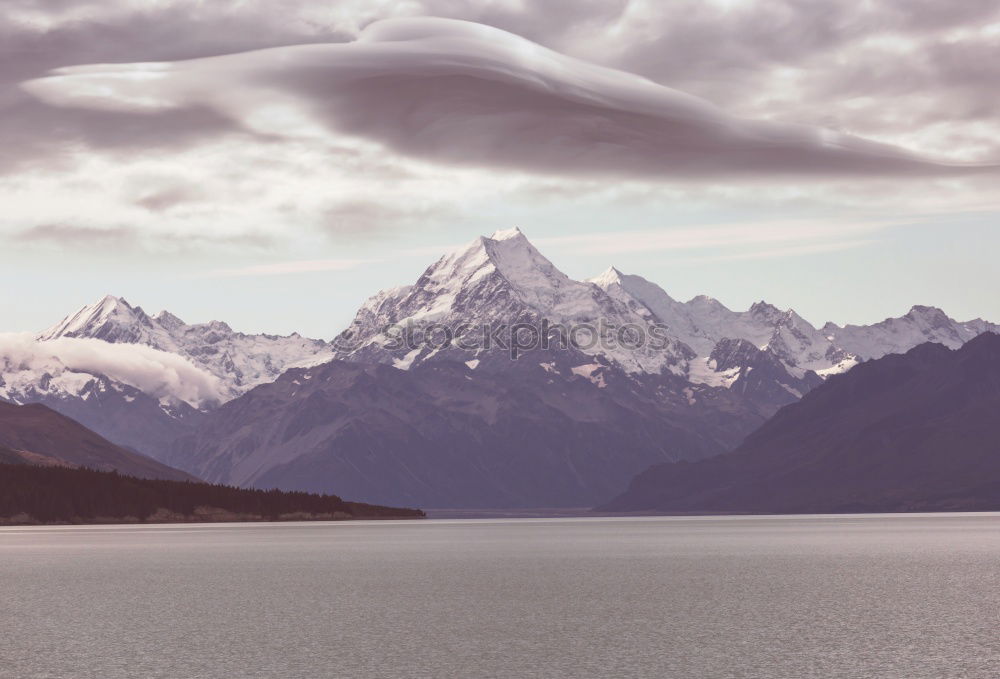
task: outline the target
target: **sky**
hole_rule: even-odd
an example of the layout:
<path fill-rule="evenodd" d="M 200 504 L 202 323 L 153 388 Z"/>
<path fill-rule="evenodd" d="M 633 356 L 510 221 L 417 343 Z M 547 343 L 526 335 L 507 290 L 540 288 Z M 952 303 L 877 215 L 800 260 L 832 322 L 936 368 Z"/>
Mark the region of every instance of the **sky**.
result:
<path fill-rule="evenodd" d="M 563 271 L 580 280 L 611 266 L 653 280 L 678 300 L 705 293 L 738 310 L 761 298 L 814 322 L 868 323 L 903 314 L 914 304 L 938 305 L 955 318 L 1000 320 L 1000 87 L 1000 6 L 994 0 L 948 3 L 926 0 L 599 0 L 365 1 L 259 0 L 5 0 L 0 37 L 0 331 L 37 331 L 108 293 L 152 312 L 168 309 L 189 323 L 223 319 L 238 330 L 331 338 L 346 326 L 363 300 L 383 288 L 410 283 L 445 250 L 515 225 Z"/>

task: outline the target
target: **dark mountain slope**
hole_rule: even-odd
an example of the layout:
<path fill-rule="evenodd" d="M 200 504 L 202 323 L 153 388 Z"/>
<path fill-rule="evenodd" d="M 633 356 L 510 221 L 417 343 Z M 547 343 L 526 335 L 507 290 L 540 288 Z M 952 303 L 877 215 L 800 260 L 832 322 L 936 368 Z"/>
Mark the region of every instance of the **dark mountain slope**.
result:
<path fill-rule="evenodd" d="M 567 367 L 580 361 L 572 352 L 557 351 L 506 362 L 506 370 L 472 370 L 463 363 L 429 362 L 404 371 L 388 366 L 335 361 L 315 368 L 290 370 L 272 384 L 259 387 L 208 415 L 196 436 L 182 440 L 169 462 L 214 482 L 335 493 L 384 504 L 432 507 L 496 507 L 589 506 L 624 486 L 635 473 L 657 462 L 718 454 L 763 420 L 747 414 L 734 395 L 723 389 L 699 390 L 697 401 L 683 393 L 684 381 L 674 376 L 627 377 L 620 370 L 594 365 L 584 377 Z"/>
<path fill-rule="evenodd" d="M 25 395 L 26 403 L 40 403 L 74 420 L 118 445 L 138 451 L 159 460 L 175 439 L 194 430 L 204 413 L 183 402 L 178 402 L 165 409 L 158 400 L 129 385 L 117 383 L 102 375 L 98 375 L 75 396 L 38 393 Z"/>
<path fill-rule="evenodd" d="M 636 477 L 627 491 L 600 509 L 615 511 L 718 512 L 819 512 L 1000 509 L 1000 336 L 987 332 L 954 351 L 937 344 L 923 344 L 902 355 L 891 355 L 861 364 L 844 375 L 833 377 L 799 401 L 782 409 L 733 452 L 707 461 L 657 465 Z"/>
<path fill-rule="evenodd" d="M 27 463 L 53 466 L 62 465 L 108 471 L 113 470 L 143 478 L 178 480 L 197 480 L 193 476 L 112 443 L 73 420 L 41 404 L 17 405 L 0 402 L 0 446 L 10 450 Z"/>

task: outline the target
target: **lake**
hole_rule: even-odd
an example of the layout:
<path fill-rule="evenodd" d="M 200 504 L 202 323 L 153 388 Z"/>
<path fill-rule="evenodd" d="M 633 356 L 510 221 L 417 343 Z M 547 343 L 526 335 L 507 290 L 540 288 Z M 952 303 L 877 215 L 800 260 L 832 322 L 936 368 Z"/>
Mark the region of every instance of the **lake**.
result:
<path fill-rule="evenodd" d="M 690 517 L 392 521 L 328 523 L 0 528 L 0 677 L 175 677 L 179 678 L 308 677 L 650 677 L 927 678 L 1000 676 L 1000 514 L 808 517 Z"/>

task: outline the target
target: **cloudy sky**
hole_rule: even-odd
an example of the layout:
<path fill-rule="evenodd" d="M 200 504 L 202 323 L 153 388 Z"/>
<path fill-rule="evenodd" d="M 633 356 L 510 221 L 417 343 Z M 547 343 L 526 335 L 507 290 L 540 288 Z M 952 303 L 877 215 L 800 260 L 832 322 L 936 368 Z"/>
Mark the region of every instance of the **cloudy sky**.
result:
<path fill-rule="evenodd" d="M 5 0 L 0 22 L 0 232 L 0 331 L 38 330 L 109 292 L 153 312 L 166 307 L 189 322 L 223 319 L 238 329 L 330 337 L 344 327 L 365 297 L 383 288 L 410 282 L 445 249 L 516 224 L 554 263 L 575 278 L 592 277 L 611 264 L 655 281 L 680 300 L 707 293 L 738 309 L 760 299 L 797 310 L 811 322 L 869 322 L 904 313 L 914 303 L 939 305 L 955 317 L 1000 319 L 1000 87 L 1000 5 L 993 0 L 806 0 L 353 1 L 277 0 Z"/>

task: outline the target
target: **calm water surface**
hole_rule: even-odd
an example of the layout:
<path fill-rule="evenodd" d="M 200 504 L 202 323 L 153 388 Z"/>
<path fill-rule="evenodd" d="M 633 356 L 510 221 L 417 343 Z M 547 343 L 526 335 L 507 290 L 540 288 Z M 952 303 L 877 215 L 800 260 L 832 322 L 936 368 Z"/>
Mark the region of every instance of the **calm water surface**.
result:
<path fill-rule="evenodd" d="M 0 528 L 0 676 L 13 678 L 224 677 L 650 677 L 927 678 L 1000 676 L 1000 515 L 464 520 L 306 524 Z"/>

